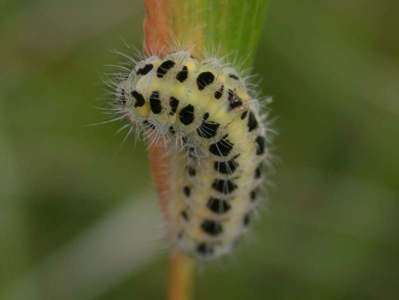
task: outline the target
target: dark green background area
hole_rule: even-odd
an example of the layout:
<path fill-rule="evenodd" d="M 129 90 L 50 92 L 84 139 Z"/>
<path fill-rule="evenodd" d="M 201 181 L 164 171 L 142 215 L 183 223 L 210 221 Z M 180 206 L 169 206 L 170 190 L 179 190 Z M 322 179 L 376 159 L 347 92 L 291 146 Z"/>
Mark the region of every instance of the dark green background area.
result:
<path fill-rule="evenodd" d="M 397 299 L 399 295 L 399 61 L 398 17 L 399 2 L 395 0 L 271 1 L 253 73 L 259 74 L 261 94 L 273 97 L 271 118 L 278 133 L 274 141 L 275 166 L 269 203 L 254 226 L 254 231 L 231 257 L 200 267 L 196 275 L 195 299 Z M 73 298 L 59 292 L 57 285 L 67 286 L 75 279 L 63 268 L 55 270 L 65 278 L 60 282 L 38 270 L 54 265 L 60 250 L 65 251 L 83 235 L 133 201 L 154 201 L 145 145 L 131 138 L 122 144 L 124 134 L 114 135 L 122 123 L 93 126 L 86 125 L 108 119 L 98 108 L 108 99 L 102 80 L 107 69 L 104 65 L 118 63 L 119 59 L 110 53 L 114 48 L 128 53 L 125 43 L 141 49 L 143 8 L 139 0 L 31 1 L 0 1 L 0 299 L 163 299 L 166 284 L 167 256 L 166 245 L 138 267 L 118 265 L 120 249 L 108 253 L 104 261 L 124 270 L 122 277 L 109 274 L 110 281 L 98 286 L 82 283 L 82 289 L 75 289 Z M 75 271 L 84 278 L 97 273 L 82 262 Z M 144 222 L 139 235 L 152 235 Z M 132 234 L 131 243 L 140 237 Z M 143 209 L 144 218 L 151 211 Z M 146 245 L 136 243 L 137 250 Z"/>

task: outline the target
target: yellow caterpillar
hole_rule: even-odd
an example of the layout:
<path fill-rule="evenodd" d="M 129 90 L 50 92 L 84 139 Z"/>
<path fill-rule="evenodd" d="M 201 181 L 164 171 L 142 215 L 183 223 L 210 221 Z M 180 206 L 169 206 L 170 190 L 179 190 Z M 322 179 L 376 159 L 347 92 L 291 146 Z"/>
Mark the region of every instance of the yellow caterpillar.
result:
<path fill-rule="evenodd" d="M 267 153 L 266 126 L 259 112 L 259 103 L 250 93 L 246 83 L 233 68 L 214 58 L 201 60 L 192 57 L 188 51 L 176 51 L 164 57 L 152 56 L 136 63 L 134 69 L 116 85 L 116 110 L 154 139 L 162 138 L 168 145 L 170 160 L 173 166 L 168 183 L 170 190 L 168 233 L 172 238 L 174 245 L 189 255 L 205 259 L 217 257 L 229 252 L 247 229 L 256 206 L 259 195 L 260 186 L 263 180 L 262 165 Z"/>

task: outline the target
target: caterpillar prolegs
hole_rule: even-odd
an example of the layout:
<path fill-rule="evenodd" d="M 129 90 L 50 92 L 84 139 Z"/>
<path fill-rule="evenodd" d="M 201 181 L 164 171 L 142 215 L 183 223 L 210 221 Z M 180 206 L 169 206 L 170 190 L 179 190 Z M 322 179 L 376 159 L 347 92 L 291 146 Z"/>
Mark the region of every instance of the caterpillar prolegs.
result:
<path fill-rule="evenodd" d="M 229 252 L 246 231 L 257 205 L 261 185 L 263 181 L 262 167 L 267 154 L 266 125 L 260 113 L 258 100 L 251 94 L 247 85 L 234 68 L 215 58 L 202 60 L 194 58 L 188 51 L 175 51 L 164 57 L 152 56 L 136 63 L 127 77 L 118 82 L 116 90 L 116 108 L 119 113 L 154 139 L 163 139 L 167 146 L 172 168 L 168 177 L 169 195 L 167 230 L 176 247 L 189 255 L 205 259 L 217 257 Z"/>

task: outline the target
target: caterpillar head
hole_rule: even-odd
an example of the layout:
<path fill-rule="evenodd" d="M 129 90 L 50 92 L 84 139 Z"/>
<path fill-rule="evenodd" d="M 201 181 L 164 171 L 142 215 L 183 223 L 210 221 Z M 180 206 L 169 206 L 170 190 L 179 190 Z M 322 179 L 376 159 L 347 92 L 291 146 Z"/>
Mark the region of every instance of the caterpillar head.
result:
<path fill-rule="evenodd" d="M 148 80 L 140 80 L 157 68 L 161 60 L 156 56 L 151 56 L 144 60 L 137 62 L 132 70 L 126 78 L 118 83 L 116 89 L 116 103 L 119 111 L 132 121 L 146 118 L 150 112 L 149 108 L 145 100 L 146 95 L 144 95 L 143 90 L 147 90 L 144 88 L 152 83 Z"/>

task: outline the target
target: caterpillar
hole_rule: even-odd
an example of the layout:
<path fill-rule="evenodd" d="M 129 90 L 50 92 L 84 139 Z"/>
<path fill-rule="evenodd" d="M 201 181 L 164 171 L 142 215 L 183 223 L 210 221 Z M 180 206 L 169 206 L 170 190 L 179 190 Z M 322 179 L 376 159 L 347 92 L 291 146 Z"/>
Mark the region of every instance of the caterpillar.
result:
<path fill-rule="evenodd" d="M 162 139 L 167 145 L 167 155 L 173 167 L 168 177 L 169 194 L 167 232 L 176 247 L 188 255 L 201 259 L 212 259 L 230 252 L 248 229 L 252 217 L 258 205 L 262 183 L 265 176 L 262 171 L 268 151 L 267 126 L 261 113 L 258 100 L 252 95 L 247 83 L 233 67 L 216 58 L 200 59 L 193 57 L 189 51 L 181 50 L 169 53 L 163 57 L 153 55 L 137 62 L 124 78 L 119 79 L 115 86 L 115 110 L 131 124 L 146 134 L 150 141 Z"/>

